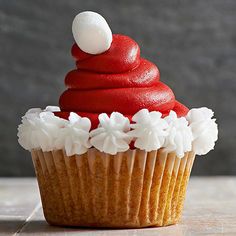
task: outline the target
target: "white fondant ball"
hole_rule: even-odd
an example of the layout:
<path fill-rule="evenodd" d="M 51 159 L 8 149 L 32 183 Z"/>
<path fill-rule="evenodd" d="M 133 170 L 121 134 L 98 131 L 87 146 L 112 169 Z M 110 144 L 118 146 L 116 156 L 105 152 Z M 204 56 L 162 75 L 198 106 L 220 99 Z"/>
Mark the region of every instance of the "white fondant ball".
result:
<path fill-rule="evenodd" d="M 104 52 L 108 50 L 110 47 L 112 40 L 112 33 L 106 21 L 100 14 L 90 11 L 86 11 L 78 14 L 74 19 L 72 25 L 72 31 L 75 41 L 80 49 L 85 52 L 91 54 L 99 54 Z"/>

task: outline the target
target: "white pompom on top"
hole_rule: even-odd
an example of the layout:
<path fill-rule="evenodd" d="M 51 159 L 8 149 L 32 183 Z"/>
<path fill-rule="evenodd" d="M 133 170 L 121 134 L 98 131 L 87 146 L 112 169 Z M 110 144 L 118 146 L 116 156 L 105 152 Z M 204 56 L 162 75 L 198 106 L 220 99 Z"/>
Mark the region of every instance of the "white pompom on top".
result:
<path fill-rule="evenodd" d="M 92 54 L 98 54 L 102 53 L 106 51 L 110 48 L 112 40 L 112 33 L 110 28 L 105 19 L 99 14 L 95 12 L 90 11 L 86 11 L 78 14 L 74 19 L 72 25 L 72 32 L 76 43 L 81 50 L 87 53 Z"/>

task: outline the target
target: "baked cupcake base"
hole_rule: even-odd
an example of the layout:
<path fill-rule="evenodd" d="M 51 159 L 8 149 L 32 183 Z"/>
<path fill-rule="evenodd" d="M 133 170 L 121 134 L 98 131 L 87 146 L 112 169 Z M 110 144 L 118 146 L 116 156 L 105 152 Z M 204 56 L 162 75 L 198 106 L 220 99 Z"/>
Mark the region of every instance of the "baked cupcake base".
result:
<path fill-rule="evenodd" d="M 175 153 L 167 153 L 160 149 L 156 151 L 147 152 L 136 149 L 120 153 L 114 156 L 103 153 L 94 148 L 90 148 L 86 154 L 68 157 L 63 150 L 48 152 L 43 152 L 40 150 L 34 150 L 31 152 L 40 191 L 43 209 L 45 217 L 48 223 L 53 225 L 68 226 L 102 227 L 123 228 L 136 228 L 152 226 L 164 226 L 174 224 L 180 221 L 187 186 L 191 170 L 196 155 L 192 152 L 187 152 L 182 159 L 178 158 Z"/>

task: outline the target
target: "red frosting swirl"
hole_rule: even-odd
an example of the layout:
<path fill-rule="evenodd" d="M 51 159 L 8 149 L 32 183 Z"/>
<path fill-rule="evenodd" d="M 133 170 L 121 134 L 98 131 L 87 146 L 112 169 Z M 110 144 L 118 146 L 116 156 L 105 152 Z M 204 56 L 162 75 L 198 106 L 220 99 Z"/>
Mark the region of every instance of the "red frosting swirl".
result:
<path fill-rule="evenodd" d="M 72 48 L 72 54 L 76 61 L 77 69 L 68 73 L 65 79 L 65 83 L 68 89 L 62 94 L 59 102 L 61 111 L 55 114 L 66 119 L 71 111 L 75 112 L 82 116 L 89 117 L 92 123 L 92 128 L 96 127 L 98 123 L 98 115 L 104 112 L 110 114 L 115 110 L 130 118 L 141 109 L 146 108 L 150 111 L 160 111 L 164 116 L 168 114 L 170 110 L 174 110 L 179 116 L 184 116 L 188 113 L 188 108 L 176 101 L 172 90 L 166 85 L 159 81 L 160 75 L 158 68 L 152 63 L 147 60 L 140 57 L 140 50 L 138 44 L 129 37 L 122 35 L 113 35 L 113 40 L 110 49 L 104 53 L 97 55 L 85 54 L 75 43 Z"/>

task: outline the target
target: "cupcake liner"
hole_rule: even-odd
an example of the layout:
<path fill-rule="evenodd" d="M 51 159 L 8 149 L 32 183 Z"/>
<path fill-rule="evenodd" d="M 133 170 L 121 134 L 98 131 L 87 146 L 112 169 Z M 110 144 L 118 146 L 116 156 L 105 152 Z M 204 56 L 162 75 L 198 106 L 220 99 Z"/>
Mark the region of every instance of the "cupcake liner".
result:
<path fill-rule="evenodd" d="M 32 150 L 32 156 L 41 196 L 43 209 L 46 220 L 51 224 L 55 225 L 74 226 L 101 227 L 128 228 L 136 228 L 150 226 L 163 226 L 177 223 L 180 220 L 187 186 L 195 155 L 193 152 L 187 152 L 182 159 L 178 158 L 175 153 L 166 153 L 162 148 L 156 151 L 148 152 L 136 149 L 113 155 L 103 153 L 94 148 L 90 148 L 86 154 L 68 157 L 63 150 L 59 150 L 50 152 L 43 152 L 40 150 Z"/>

